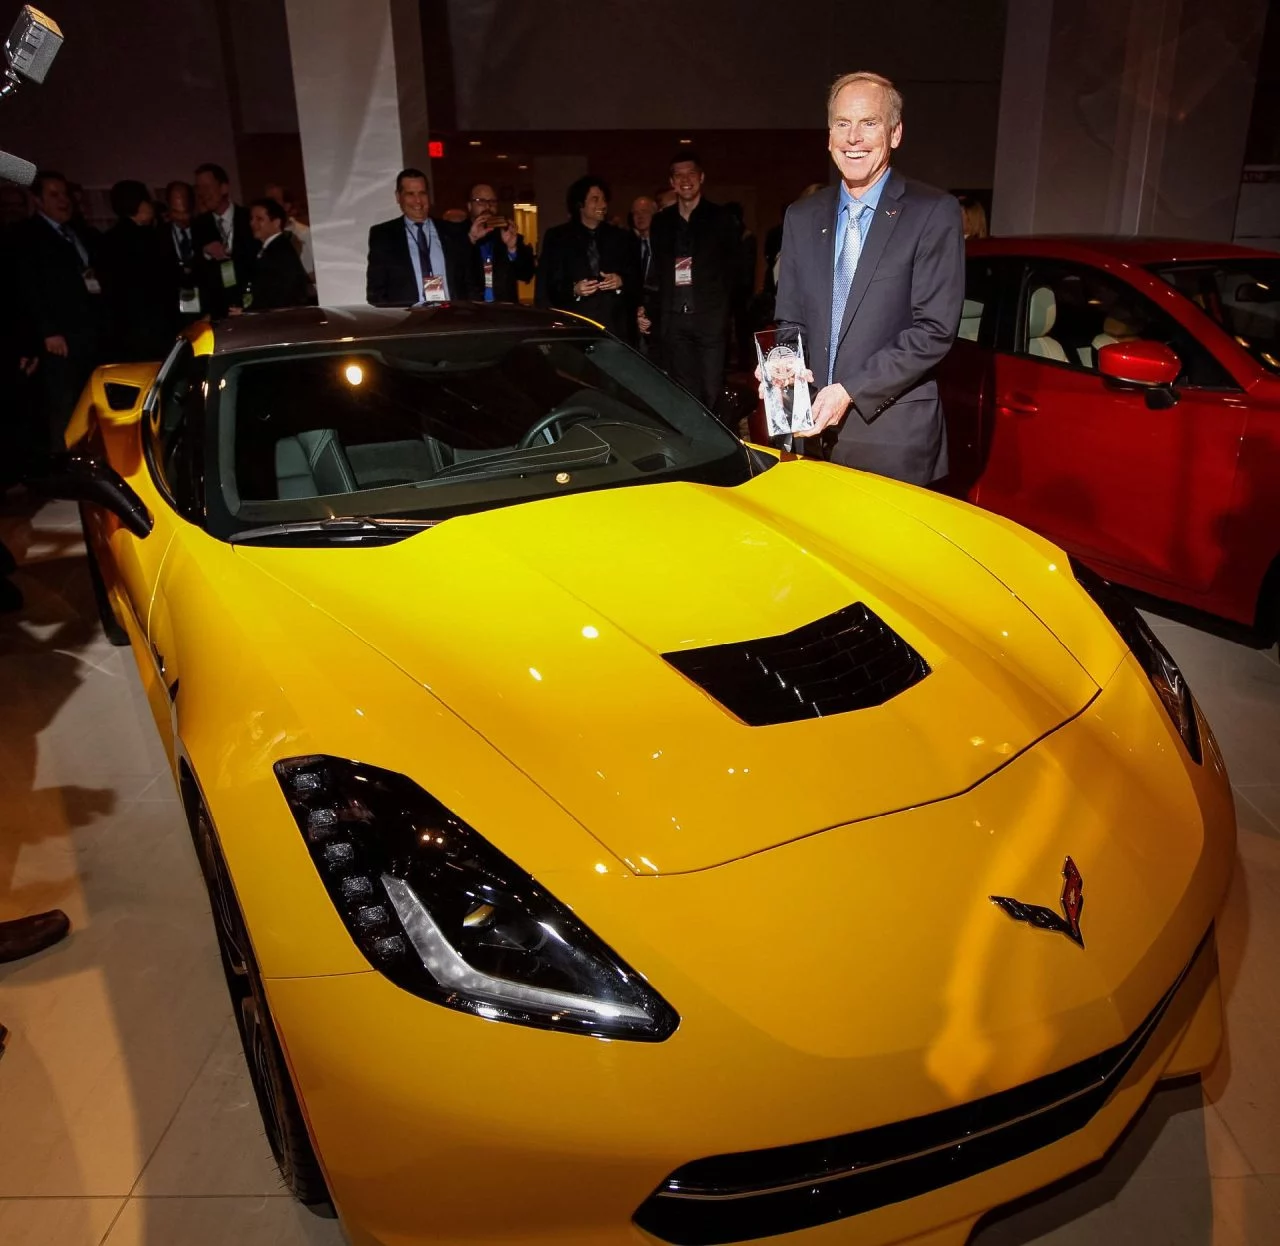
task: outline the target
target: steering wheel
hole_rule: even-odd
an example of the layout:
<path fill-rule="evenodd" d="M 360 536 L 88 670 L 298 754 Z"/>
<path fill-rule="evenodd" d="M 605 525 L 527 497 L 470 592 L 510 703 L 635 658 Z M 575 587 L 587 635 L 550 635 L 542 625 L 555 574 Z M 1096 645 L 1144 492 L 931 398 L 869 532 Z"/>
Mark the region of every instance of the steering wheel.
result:
<path fill-rule="evenodd" d="M 594 408 L 581 404 L 554 409 L 538 419 L 522 436 L 517 444 L 517 449 L 531 449 L 542 435 L 553 429 L 558 429 L 561 436 L 569 424 L 591 419 L 599 419 L 601 413 Z"/>

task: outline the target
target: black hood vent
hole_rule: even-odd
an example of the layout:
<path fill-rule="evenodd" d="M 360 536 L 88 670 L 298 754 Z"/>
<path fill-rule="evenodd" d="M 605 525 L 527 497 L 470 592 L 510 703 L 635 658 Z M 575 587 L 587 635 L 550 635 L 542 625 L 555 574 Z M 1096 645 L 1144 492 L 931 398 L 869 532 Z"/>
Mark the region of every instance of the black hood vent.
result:
<path fill-rule="evenodd" d="M 857 603 L 781 636 L 663 654 L 664 659 L 748 725 L 761 726 L 817 718 L 878 706 L 924 679 L 931 671 L 924 659 L 867 606 Z"/>

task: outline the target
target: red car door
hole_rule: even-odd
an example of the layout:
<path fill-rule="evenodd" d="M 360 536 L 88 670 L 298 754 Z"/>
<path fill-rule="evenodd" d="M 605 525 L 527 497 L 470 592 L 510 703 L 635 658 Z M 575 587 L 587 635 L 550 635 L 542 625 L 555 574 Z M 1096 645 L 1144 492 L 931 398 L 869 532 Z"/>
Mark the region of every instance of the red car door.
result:
<path fill-rule="evenodd" d="M 1020 288 L 1011 350 L 996 352 L 989 407 L 991 431 L 985 468 L 971 498 L 980 505 L 1009 516 L 1092 561 L 1126 573 L 1125 581 L 1183 585 L 1197 591 L 1209 586 L 1223 559 L 1222 532 L 1230 507 L 1245 413 L 1242 393 L 1216 359 L 1177 322 L 1126 281 L 1086 265 L 1059 261 L 1026 261 Z M 1139 338 L 1161 341 L 1173 349 L 1183 364 L 1172 405 L 1163 409 L 1142 390 L 1120 386 L 1097 373 L 1097 351 L 1108 342 Z"/>

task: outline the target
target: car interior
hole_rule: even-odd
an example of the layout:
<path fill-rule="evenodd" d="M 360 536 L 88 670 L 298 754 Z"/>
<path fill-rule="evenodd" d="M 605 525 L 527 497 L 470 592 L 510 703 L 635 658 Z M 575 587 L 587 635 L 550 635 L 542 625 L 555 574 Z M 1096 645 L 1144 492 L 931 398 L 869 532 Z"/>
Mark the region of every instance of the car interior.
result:
<path fill-rule="evenodd" d="M 247 361 L 228 370 L 220 402 L 235 415 L 223 424 L 234 438 L 235 491 L 242 501 L 297 500 L 406 485 L 426 485 L 479 470 L 530 470 L 552 445 L 579 456 L 584 464 L 619 461 L 641 473 L 674 467 L 672 447 L 682 436 L 643 394 L 597 366 L 580 344 L 523 342 L 495 358 L 419 359 L 367 348 Z"/>

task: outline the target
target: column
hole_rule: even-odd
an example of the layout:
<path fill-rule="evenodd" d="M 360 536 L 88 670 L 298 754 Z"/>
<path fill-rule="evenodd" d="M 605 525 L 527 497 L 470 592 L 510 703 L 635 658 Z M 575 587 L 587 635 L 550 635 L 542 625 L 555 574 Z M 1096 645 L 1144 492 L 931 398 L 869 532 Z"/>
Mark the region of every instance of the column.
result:
<path fill-rule="evenodd" d="M 395 215 L 394 182 L 398 170 L 411 164 L 430 175 L 421 31 L 416 0 L 285 0 L 300 136 L 310 212 L 319 301 L 327 306 L 364 302 L 368 227 Z"/>
<path fill-rule="evenodd" d="M 993 234 L 1065 233 L 1149 234 L 1230 241 L 1234 222 L 1267 0 L 1216 0 L 1212 5 L 1182 0 L 1134 0 L 1122 5 L 1098 0 L 1017 0 L 1008 10 L 993 202 Z"/>

